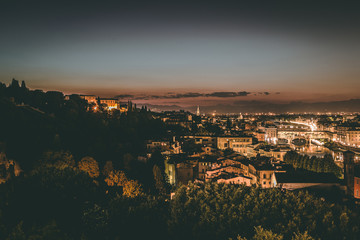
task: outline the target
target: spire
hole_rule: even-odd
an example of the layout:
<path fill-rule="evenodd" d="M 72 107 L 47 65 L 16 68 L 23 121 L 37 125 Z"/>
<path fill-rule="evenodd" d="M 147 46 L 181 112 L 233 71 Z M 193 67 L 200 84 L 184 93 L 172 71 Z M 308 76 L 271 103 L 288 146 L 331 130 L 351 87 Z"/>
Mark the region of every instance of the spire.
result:
<path fill-rule="evenodd" d="M 197 106 L 196 115 L 199 116 L 200 116 L 200 111 L 199 106 Z"/>

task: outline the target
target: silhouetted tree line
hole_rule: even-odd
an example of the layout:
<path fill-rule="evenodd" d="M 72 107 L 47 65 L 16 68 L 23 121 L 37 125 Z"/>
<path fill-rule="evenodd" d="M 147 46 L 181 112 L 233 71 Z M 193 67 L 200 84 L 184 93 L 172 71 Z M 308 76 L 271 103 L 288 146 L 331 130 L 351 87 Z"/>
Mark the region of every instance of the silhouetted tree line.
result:
<path fill-rule="evenodd" d="M 330 154 L 325 154 L 323 158 L 314 156 L 310 157 L 306 155 L 302 155 L 298 153 L 295 151 L 290 151 L 286 153 L 284 157 L 284 161 L 289 164 L 293 165 L 294 168 L 299 168 L 308 170 L 313 172 L 317 172 L 334 173 L 339 179 L 342 175 L 342 168 L 337 165 L 336 164 Z"/>

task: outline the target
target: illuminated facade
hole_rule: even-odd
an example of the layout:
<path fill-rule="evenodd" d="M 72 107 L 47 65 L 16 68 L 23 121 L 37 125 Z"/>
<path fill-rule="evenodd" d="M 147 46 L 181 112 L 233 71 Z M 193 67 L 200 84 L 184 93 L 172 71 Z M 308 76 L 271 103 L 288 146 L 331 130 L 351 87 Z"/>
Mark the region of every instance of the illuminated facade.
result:
<path fill-rule="evenodd" d="M 276 127 L 275 126 L 273 127 L 266 127 L 265 130 L 265 141 L 272 144 L 276 144 L 277 142 L 278 136 L 278 132 Z"/>
<path fill-rule="evenodd" d="M 113 98 L 101 98 L 100 100 L 100 104 L 102 104 L 106 105 L 106 106 L 109 110 L 112 109 L 117 109 L 118 107 L 118 100 Z"/>
<path fill-rule="evenodd" d="M 80 97 L 81 98 L 85 100 L 90 104 L 92 103 L 97 104 L 97 97 L 94 95 L 79 95 Z"/>
<path fill-rule="evenodd" d="M 360 130 L 349 130 L 345 132 L 345 143 L 351 146 L 358 147 L 360 146 Z"/>
<path fill-rule="evenodd" d="M 257 171 L 258 175 L 258 185 L 262 187 L 263 188 L 270 188 L 275 186 L 275 177 L 274 175 L 275 171 L 271 169 L 262 169 Z"/>
<path fill-rule="evenodd" d="M 234 137 L 228 136 L 230 137 L 225 136 L 223 137 L 218 137 L 217 140 L 217 148 L 223 150 L 229 148 L 233 150 L 234 151 L 241 153 L 246 153 L 247 149 L 247 146 L 252 144 L 252 137 L 245 136 L 243 137 Z"/>

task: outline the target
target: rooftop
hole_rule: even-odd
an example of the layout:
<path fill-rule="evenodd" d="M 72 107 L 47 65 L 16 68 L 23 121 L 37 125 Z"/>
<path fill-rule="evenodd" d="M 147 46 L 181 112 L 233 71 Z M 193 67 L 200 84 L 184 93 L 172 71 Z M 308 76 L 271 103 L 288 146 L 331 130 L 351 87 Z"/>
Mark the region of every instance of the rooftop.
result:
<path fill-rule="evenodd" d="M 306 171 L 302 172 L 294 171 L 292 172 L 285 172 L 287 173 L 280 172 L 276 172 L 275 175 L 277 183 L 340 183 L 340 180 L 332 173 L 315 173 Z"/>

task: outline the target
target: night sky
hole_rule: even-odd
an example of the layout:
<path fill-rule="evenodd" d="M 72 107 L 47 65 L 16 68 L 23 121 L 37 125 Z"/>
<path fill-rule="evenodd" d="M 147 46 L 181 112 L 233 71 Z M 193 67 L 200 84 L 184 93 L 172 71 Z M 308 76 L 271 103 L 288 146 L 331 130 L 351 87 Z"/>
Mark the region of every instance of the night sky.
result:
<path fill-rule="evenodd" d="M 265 1 L 251 4 L 240 1 L 197 2 L 191 1 L 112 1 L 83 2 L 63 1 L 28 1 L 2 0 L 0 8 L 0 81 L 8 84 L 12 78 L 26 81 L 29 87 L 50 90 L 59 90 L 68 93 L 88 93 L 109 96 L 128 94 L 133 98 L 146 101 L 153 100 L 164 103 L 174 103 L 217 100 L 224 101 L 228 99 L 282 101 L 317 101 L 340 100 L 360 97 L 360 6 L 343 1 L 336 3 L 328 1 Z M 250 93 L 232 96 L 211 93 L 216 92 L 244 92 Z M 180 95 L 190 92 L 197 95 L 193 97 Z"/>

